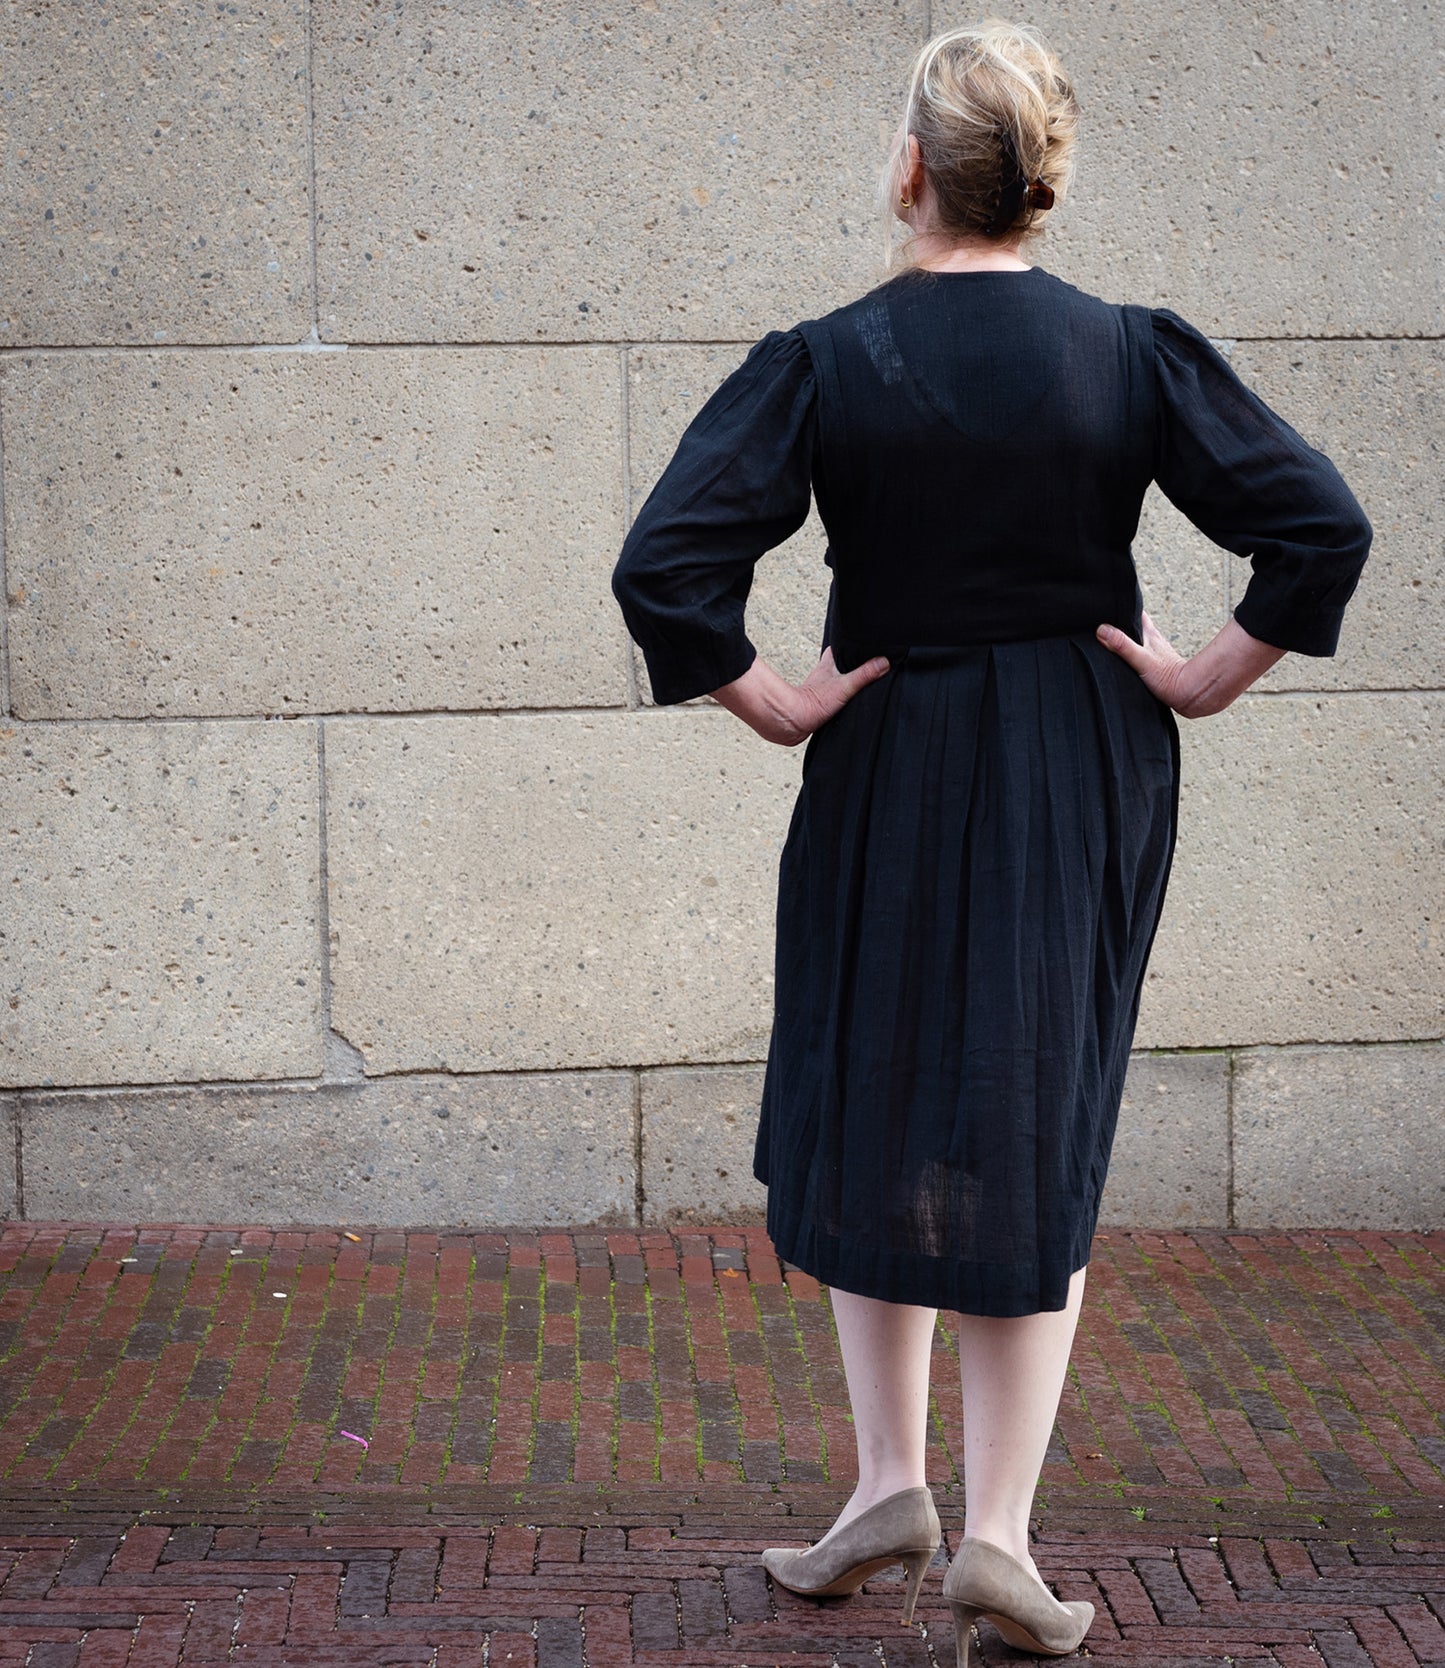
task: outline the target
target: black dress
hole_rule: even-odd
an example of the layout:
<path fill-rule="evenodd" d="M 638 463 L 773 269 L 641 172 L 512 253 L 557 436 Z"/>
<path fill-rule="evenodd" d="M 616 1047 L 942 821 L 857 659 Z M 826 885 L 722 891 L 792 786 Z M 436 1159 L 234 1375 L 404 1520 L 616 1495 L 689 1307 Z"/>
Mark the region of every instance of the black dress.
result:
<path fill-rule="evenodd" d="M 800 528 L 815 494 L 834 572 L 822 637 L 845 672 L 881 651 L 891 666 L 810 738 L 778 875 L 775 1007 L 753 1168 L 768 1188 L 767 1226 L 779 1255 L 830 1285 L 878 1298 L 980 1314 L 1016 1315 L 1064 1307 L 1070 1275 L 1088 1261 L 1145 974 L 1174 850 L 1180 774 L 1176 718 L 1093 633 L 1105 621 L 1140 639 L 1141 600 L 1130 548 L 1150 480 L 1213 540 L 1253 562 L 1235 617 L 1253 636 L 1288 651 L 1331 656 L 1372 532 L 1335 467 L 1247 389 L 1202 334 L 1168 311 L 1106 304 L 1037 267 L 1024 272 L 905 273 L 821 319 L 766 336 L 698 413 L 632 527 L 612 582 L 658 703 L 681 702 L 737 679 L 755 658 L 743 616 L 756 559 Z"/>

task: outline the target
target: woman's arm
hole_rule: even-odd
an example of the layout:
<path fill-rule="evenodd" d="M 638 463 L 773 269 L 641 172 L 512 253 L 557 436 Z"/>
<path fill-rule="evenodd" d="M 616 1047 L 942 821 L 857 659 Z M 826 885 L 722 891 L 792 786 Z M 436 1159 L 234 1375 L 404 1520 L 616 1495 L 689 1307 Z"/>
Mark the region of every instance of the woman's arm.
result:
<path fill-rule="evenodd" d="M 1176 651 L 1145 612 L 1142 617 L 1143 643 L 1139 644 L 1114 625 L 1099 625 L 1096 634 L 1099 640 L 1136 670 L 1152 693 L 1185 718 L 1199 718 L 1223 711 L 1287 652 L 1250 636 L 1233 616 L 1205 647 L 1187 660 Z"/>
<path fill-rule="evenodd" d="M 746 722 L 765 739 L 786 746 L 796 746 L 831 718 L 857 691 L 889 670 L 888 660 L 878 656 L 846 674 L 836 670 L 831 645 L 825 648 L 818 663 L 800 686 L 792 686 L 758 655 L 743 676 L 711 692 L 714 699 Z"/>
<path fill-rule="evenodd" d="M 632 638 L 641 650 L 656 704 L 682 703 L 741 677 L 756 654 L 745 630 L 745 609 L 758 560 L 802 527 L 810 509 L 812 458 L 816 440 L 815 375 L 803 336 L 796 331 L 769 333 L 713 393 L 686 428 L 671 459 L 634 520 L 612 574 L 612 589 Z"/>
<path fill-rule="evenodd" d="M 1329 657 L 1336 653 L 1343 617 L 1371 548 L 1373 528 L 1336 466 L 1248 387 L 1206 336 L 1165 308 L 1151 312 L 1155 353 L 1156 430 L 1155 479 L 1166 497 L 1215 543 L 1250 562 L 1251 575 L 1231 614 L 1252 640 L 1308 656 Z M 1230 663 L 1243 644 L 1235 638 L 1231 651 Z"/>

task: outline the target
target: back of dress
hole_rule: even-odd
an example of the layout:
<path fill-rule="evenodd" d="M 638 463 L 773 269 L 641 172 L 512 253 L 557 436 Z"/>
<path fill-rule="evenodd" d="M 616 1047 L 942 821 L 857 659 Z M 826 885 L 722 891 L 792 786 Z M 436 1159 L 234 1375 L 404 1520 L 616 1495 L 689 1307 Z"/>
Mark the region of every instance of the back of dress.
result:
<path fill-rule="evenodd" d="M 743 622 L 755 561 L 801 526 L 816 494 L 835 575 L 823 638 L 843 672 L 884 650 L 890 664 L 810 735 L 778 872 L 773 1012 L 754 1158 L 776 1252 L 831 1286 L 882 1299 L 1006 1317 L 1062 1308 L 1095 1229 L 1146 971 L 1173 860 L 1179 804 L 1179 735 L 1173 712 L 1094 632 L 1105 621 L 1140 637 L 1140 601 L 1130 546 L 1151 478 L 1205 532 L 1254 568 L 1233 614 L 1245 631 L 1280 648 L 1330 655 L 1371 538 L 1368 521 L 1331 464 L 1246 388 L 1201 333 L 1166 311 L 1111 305 L 1035 270 L 904 275 L 825 317 L 765 337 L 699 412 L 635 522 L 612 582 L 661 704 L 716 690 L 748 673 L 756 654 Z"/>
<path fill-rule="evenodd" d="M 1139 638 L 1140 602 L 1130 547 L 1150 479 L 1208 537 L 1253 566 L 1233 615 L 1252 636 L 1290 652 L 1330 656 L 1371 542 L 1371 526 L 1333 464 L 1258 398 L 1200 331 L 1167 310 L 1106 303 L 1036 267 L 1020 272 L 904 273 L 827 316 L 766 335 L 698 412 L 632 525 L 611 584 L 661 705 L 689 699 L 740 678 L 756 656 L 743 619 L 756 561 L 803 525 L 815 493 L 837 578 L 822 636 L 844 672 L 879 650 L 914 642 L 959 645 L 1087 633 L 1108 622 Z"/>
<path fill-rule="evenodd" d="M 910 272 L 821 319 L 800 326 L 818 382 L 814 491 L 827 530 L 836 583 L 830 638 L 841 670 L 906 644 L 967 645 L 1091 631 L 1103 621 L 1137 632 L 1139 598 L 1130 551 L 1154 463 L 1153 351 L 1148 310 L 1108 305 L 1036 267 L 1023 271 Z"/>

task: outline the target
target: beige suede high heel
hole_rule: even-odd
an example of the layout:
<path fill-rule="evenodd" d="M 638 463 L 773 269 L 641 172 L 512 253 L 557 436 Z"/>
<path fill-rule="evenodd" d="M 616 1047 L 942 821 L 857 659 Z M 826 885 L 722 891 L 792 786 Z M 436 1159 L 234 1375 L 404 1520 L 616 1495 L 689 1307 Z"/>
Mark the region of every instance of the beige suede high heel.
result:
<path fill-rule="evenodd" d="M 903 1623 L 910 1624 L 922 1579 L 941 1541 L 941 1528 L 930 1489 L 917 1487 L 896 1492 L 871 1506 L 825 1541 L 805 1549 L 769 1548 L 762 1553 L 762 1563 L 775 1582 L 793 1592 L 816 1598 L 838 1596 L 855 1593 L 870 1577 L 899 1562 L 906 1568 Z"/>
<path fill-rule="evenodd" d="M 991 1621 L 1008 1644 L 1034 1654 L 1065 1655 L 1077 1650 L 1094 1619 L 1094 1607 L 1086 1601 L 1059 1602 L 1018 1560 L 987 1541 L 965 1538 L 944 1577 L 943 1592 L 953 1616 L 956 1638 L 957 1668 L 968 1668 L 973 1623 L 981 1615 Z"/>

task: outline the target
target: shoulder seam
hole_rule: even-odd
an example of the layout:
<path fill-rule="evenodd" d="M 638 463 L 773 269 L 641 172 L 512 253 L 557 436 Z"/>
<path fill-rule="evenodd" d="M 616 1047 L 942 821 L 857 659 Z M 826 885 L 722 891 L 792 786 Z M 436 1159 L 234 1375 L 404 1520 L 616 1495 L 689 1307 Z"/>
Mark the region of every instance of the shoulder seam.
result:
<path fill-rule="evenodd" d="M 1158 471 L 1158 413 L 1157 360 L 1153 329 L 1152 310 L 1142 304 L 1126 303 L 1121 306 L 1127 340 L 1130 344 L 1131 371 L 1136 364 L 1140 383 L 1140 399 L 1147 403 L 1147 423 L 1144 431 L 1149 434 L 1150 478 L 1154 478 Z"/>

